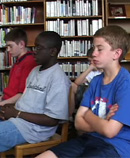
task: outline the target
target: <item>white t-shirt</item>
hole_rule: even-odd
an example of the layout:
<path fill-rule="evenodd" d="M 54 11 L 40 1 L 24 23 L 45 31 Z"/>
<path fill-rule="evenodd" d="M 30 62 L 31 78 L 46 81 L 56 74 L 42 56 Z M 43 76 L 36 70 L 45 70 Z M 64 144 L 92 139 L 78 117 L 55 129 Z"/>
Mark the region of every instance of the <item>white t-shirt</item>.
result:
<path fill-rule="evenodd" d="M 96 70 L 98 71 L 92 71 L 86 76 L 87 82 L 86 81 L 85 85 L 88 85 L 94 77 L 101 74 L 103 72 Z"/>

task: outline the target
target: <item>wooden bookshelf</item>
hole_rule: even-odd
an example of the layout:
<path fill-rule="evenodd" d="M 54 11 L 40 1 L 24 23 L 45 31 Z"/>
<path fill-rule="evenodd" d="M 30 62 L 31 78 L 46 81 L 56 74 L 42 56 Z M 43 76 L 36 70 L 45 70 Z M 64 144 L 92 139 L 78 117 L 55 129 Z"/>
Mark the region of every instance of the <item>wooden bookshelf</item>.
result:
<path fill-rule="evenodd" d="M 0 19 L 0 28 L 6 31 L 9 28 L 19 27 L 24 29 L 27 33 L 28 37 L 28 45 L 34 46 L 34 41 L 36 37 L 40 32 L 44 30 L 44 0 L 32 0 L 28 1 L 21 1 L 1 2 L 0 5 L 1 12 Z M 3 44 L 2 46 L 4 46 Z"/>
<path fill-rule="evenodd" d="M 90 0 L 86 1 L 82 0 L 81 1 L 77 0 L 69 0 L 65 1 L 65 0 L 61 1 L 53 0 L 54 1 L 49 0 L 45 0 L 45 30 L 51 30 L 56 32 L 60 34 L 62 38 L 62 47 L 58 60 L 62 67 L 69 77 L 74 79 L 88 67 L 87 51 L 92 45 L 93 36 L 96 30 L 97 30 L 101 27 L 104 26 L 104 0 Z"/>
<path fill-rule="evenodd" d="M 9 63 L 10 59 L 9 61 L 10 56 L 9 55 L 5 50 L 5 46 L 4 37 L 7 32 L 8 32 L 12 29 L 18 27 L 23 29 L 26 31 L 28 38 L 28 47 L 34 47 L 34 42 L 37 35 L 41 32 L 45 30 L 44 25 L 44 24 L 45 2 L 44 0 L 38 0 L 18 1 L 10 1 L 9 3 L 9 0 L 0 0 L 0 44 L 0 68 L 0 94 L 7 85 L 8 83 L 8 78 L 10 70 L 13 64 L 13 62 Z M 4 58 L 3 60 L 3 56 L 4 54 Z M 12 58 L 11 61 L 13 61 Z"/>
<path fill-rule="evenodd" d="M 87 56 L 87 51 L 92 45 L 94 32 L 99 28 L 106 25 L 115 24 L 119 25 L 123 27 L 130 33 L 130 26 L 129 28 L 130 20 L 130 4 L 129 0 L 79 0 L 81 1 L 75 0 L 63 0 L 59 1 L 55 0 L 39 0 L 17 1 L 12 2 L 4 2 L 0 1 L 0 9 L 4 9 L 6 19 L 4 22 L 2 19 L 5 19 L 0 17 L 0 30 L 4 30 L 5 32 L 3 35 L 4 36 L 7 30 L 5 29 L 19 27 L 24 29 L 27 33 L 28 37 L 28 47 L 34 47 L 34 42 L 37 35 L 41 32 L 45 30 L 50 30 L 58 32 L 62 38 L 62 48 L 58 59 L 59 63 L 65 65 L 65 69 L 69 64 L 75 65 L 74 69 L 78 68 L 76 64 L 82 63 L 87 66 L 88 61 Z M 17 9 L 22 6 L 24 8 L 36 8 L 32 12 L 35 10 L 35 14 L 34 19 L 29 22 L 12 22 L 8 20 L 10 20 L 10 7 L 13 11 Z M 111 16 L 109 14 L 109 4 L 113 4 L 117 5 L 120 4 L 125 6 L 126 16 L 121 17 Z M 4 51 L 5 47 L 5 43 L 2 45 L 0 45 L 1 51 Z M 66 69 L 71 69 L 70 67 Z M 8 18 L 6 17 L 8 14 Z M 51 24 L 51 26 L 47 26 Z M 67 30 L 65 29 L 67 26 Z M 101 25 L 96 25 L 99 24 Z"/>
<path fill-rule="evenodd" d="M 67 52 L 64 56 L 63 54 L 60 56 L 68 57 L 81 56 L 85 56 L 87 55 L 87 51 L 92 45 L 92 41 L 93 35 L 97 29 L 103 26 L 104 26 L 104 0 L 92 0 L 87 1 L 81 0 L 82 1 L 75 0 L 71 1 L 73 0 L 64 1 L 66 0 L 61 1 L 53 0 L 54 1 L 49 0 L 45 0 L 45 30 L 52 30 L 60 34 L 63 40 L 63 44 L 65 48 L 69 52 L 71 52 L 71 54 L 67 54 Z M 71 47 L 76 44 L 70 42 L 79 41 L 79 46 L 84 47 L 84 49 L 83 50 L 75 50 Z M 86 43 L 82 45 L 80 41 L 85 41 L 86 39 Z M 73 52 L 75 51 L 79 51 L 79 55 Z M 80 54 L 80 51 L 84 52 Z"/>
<path fill-rule="evenodd" d="M 130 0 L 105 0 L 105 25 L 118 25 L 125 29 L 130 35 Z M 121 63 L 122 66 L 126 68 L 130 71 L 130 52 L 128 52 L 126 56 L 125 57 L 125 58 Z M 109 6 L 114 6 L 116 11 L 119 11 L 119 15 L 113 14 L 111 14 L 111 7 Z"/>
<path fill-rule="evenodd" d="M 118 25 L 122 27 L 129 33 L 130 33 L 130 1 L 128 0 L 105 0 L 105 6 L 106 10 L 105 8 L 106 12 L 105 15 L 106 15 L 105 17 L 106 21 L 106 25 Z M 113 13 L 113 15 L 111 15 L 111 5 L 114 6 L 115 6 L 115 10 L 119 12 L 119 16 L 117 13 L 117 15 Z"/>

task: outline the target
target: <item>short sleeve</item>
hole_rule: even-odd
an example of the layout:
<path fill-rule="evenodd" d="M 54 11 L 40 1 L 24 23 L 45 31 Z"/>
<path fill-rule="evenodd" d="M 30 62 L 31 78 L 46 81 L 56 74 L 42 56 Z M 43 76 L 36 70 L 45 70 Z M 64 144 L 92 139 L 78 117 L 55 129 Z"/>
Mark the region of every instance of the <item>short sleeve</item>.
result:
<path fill-rule="evenodd" d="M 67 120 L 68 120 L 68 101 L 70 85 L 71 85 L 70 82 L 65 82 L 61 80 L 57 81 L 59 80 L 55 81 L 53 79 L 53 81 L 48 93 L 47 94 L 46 105 L 44 110 L 44 114 L 46 114 L 46 115 L 56 119 Z"/>

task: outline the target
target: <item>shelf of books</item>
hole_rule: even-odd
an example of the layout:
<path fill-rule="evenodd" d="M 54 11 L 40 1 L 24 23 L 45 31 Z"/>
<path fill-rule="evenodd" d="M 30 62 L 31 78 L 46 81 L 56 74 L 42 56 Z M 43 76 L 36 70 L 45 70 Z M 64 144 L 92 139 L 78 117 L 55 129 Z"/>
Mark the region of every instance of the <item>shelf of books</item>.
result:
<path fill-rule="evenodd" d="M 83 62 L 79 60 L 80 61 L 75 61 L 71 62 L 73 61 L 67 62 L 68 61 L 64 62 L 59 61 L 59 63 L 62 68 L 68 77 L 72 80 L 73 80 L 88 68 L 89 64 L 88 64 L 86 59 L 86 62 Z"/>
<path fill-rule="evenodd" d="M 9 73 L 7 71 L 3 70 L 1 70 L 0 75 L 0 95 L 2 95 L 3 89 L 7 87 L 9 78 Z"/>
<path fill-rule="evenodd" d="M 73 56 L 69 57 L 60 57 L 58 58 L 60 66 L 61 66 L 64 71 L 67 75 L 72 81 L 76 79 L 74 78 L 76 78 L 83 72 L 87 69 L 89 65 L 87 56 L 83 56 L 79 58 L 79 56 Z"/>
<path fill-rule="evenodd" d="M 16 60 L 15 58 L 11 57 L 9 53 L 6 50 L 6 44 L 4 40 L 5 34 L 7 34 L 10 30 L 14 28 L 19 27 L 23 29 L 27 32 L 28 40 L 28 47 L 30 48 L 34 46 L 34 42 L 36 37 L 40 32 L 44 31 L 44 0 L 0 0 L 0 93 L 2 92 L 5 87 L 6 87 L 8 82 L 9 74 L 10 69 Z"/>
<path fill-rule="evenodd" d="M 56 0 L 50 1 L 52 0 L 46 0 L 45 3 L 46 16 L 45 17 L 45 30 L 51 30 L 56 32 L 60 34 L 63 40 L 62 41 L 62 48 L 59 55 L 59 61 L 62 67 L 66 73 L 70 78 L 75 78 L 81 73 L 88 67 L 87 52 L 90 47 L 92 47 L 92 39 L 95 32 L 104 25 L 104 0 Z"/>
<path fill-rule="evenodd" d="M 34 40 L 37 35 L 42 31 L 44 30 L 44 1 L 42 0 L 32 0 L 26 1 L 6 0 L 2 0 L 0 4 L 0 34 L 2 35 L 0 43 L 0 47 L 1 47 L 5 46 L 4 37 L 5 34 L 10 31 L 10 29 L 14 28 L 15 27 L 20 27 L 25 29 L 28 35 L 28 37 L 32 37 L 27 39 L 29 39 L 28 44 L 34 46 Z M 36 28 L 37 25 L 37 30 Z"/>
<path fill-rule="evenodd" d="M 4 40 L 5 34 L 9 32 L 12 29 L 16 27 L 18 27 L 22 28 L 27 32 L 28 40 L 28 45 L 29 47 L 33 47 L 34 46 L 34 42 L 37 35 L 44 30 L 44 0 L 4 0 L 0 0 L 0 43 L 1 53 L 0 53 L 2 57 L 0 60 L 2 60 L 3 60 L 4 57 L 4 63 L 3 61 L 0 62 L 0 69 L 6 68 L 4 69 L 6 69 L 11 67 L 13 63 L 13 60 L 8 53 L 9 52 L 5 52 L 5 45 L 6 45 Z"/>
<path fill-rule="evenodd" d="M 106 0 L 106 25 L 118 25 L 122 27 L 129 33 L 130 33 L 130 0 Z"/>
<path fill-rule="evenodd" d="M 75 56 L 77 55 L 82 56 L 86 55 L 87 50 L 91 47 L 92 43 L 92 37 L 96 30 L 100 29 L 104 24 L 104 12 L 103 8 L 104 8 L 103 0 L 76 0 L 71 0 L 65 1 L 67 0 L 62 0 L 50 1 L 46 0 L 46 15 L 45 19 L 46 23 L 45 28 L 47 30 L 52 30 L 57 32 L 66 40 L 63 40 L 63 47 L 67 47 L 71 53 L 72 54 L 68 56 Z M 76 47 L 76 45 L 80 45 L 82 48 L 83 52 L 78 52 Z M 61 52 L 61 56 L 66 56 L 68 52 Z M 74 50 L 76 50 L 77 51 L 75 54 Z M 78 37 L 80 38 L 78 41 Z M 74 46 L 75 48 L 72 47 Z"/>
<path fill-rule="evenodd" d="M 129 34 L 130 32 L 130 0 L 105 0 L 106 15 L 105 20 L 106 18 L 106 25 L 118 25 L 125 29 Z M 125 58 L 121 63 L 121 65 L 128 69 L 130 72 L 130 51 L 129 51 Z"/>

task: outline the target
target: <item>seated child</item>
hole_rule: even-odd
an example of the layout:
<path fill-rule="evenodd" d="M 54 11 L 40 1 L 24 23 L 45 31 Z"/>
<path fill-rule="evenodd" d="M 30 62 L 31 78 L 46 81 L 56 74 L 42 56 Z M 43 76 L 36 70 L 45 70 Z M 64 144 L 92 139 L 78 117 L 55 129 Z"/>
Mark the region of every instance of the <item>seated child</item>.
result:
<path fill-rule="evenodd" d="M 27 50 L 27 35 L 25 31 L 19 28 L 14 28 L 16 29 L 13 29 L 5 35 L 6 47 L 8 48 L 6 48 L 8 52 L 13 57 L 17 57 L 17 61 L 16 62 L 13 66 L 10 71 L 9 80 L 8 86 L 3 90 L 3 93 L 1 97 L 0 98 L 0 106 L 2 106 L 9 103 L 15 103 L 21 96 L 25 88 L 26 79 L 31 70 L 36 66 L 37 66 L 37 64 L 34 57 L 34 52 L 31 52 Z"/>

